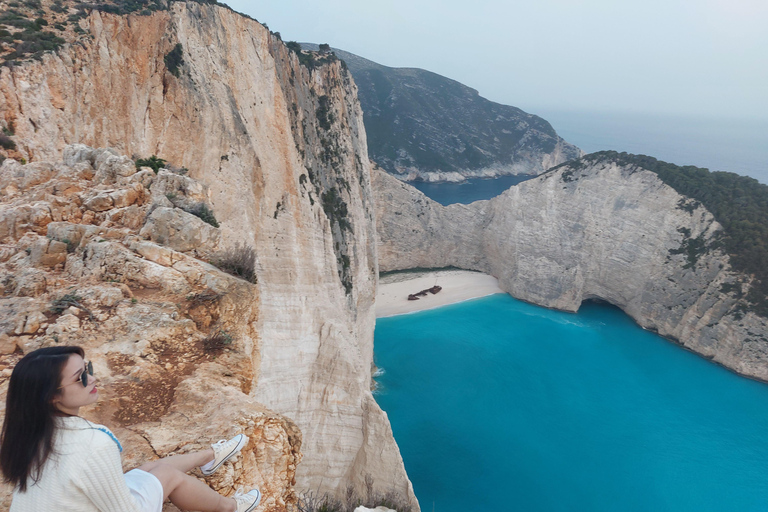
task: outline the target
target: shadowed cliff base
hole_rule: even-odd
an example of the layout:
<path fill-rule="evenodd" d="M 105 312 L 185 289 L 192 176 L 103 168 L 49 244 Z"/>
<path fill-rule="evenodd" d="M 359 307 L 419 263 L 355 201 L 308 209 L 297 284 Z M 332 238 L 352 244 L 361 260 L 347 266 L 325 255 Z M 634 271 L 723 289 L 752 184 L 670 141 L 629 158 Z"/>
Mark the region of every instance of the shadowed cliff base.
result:
<path fill-rule="evenodd" d="M 621 308 L 643 327 L 655 331 L 737 372 L 761 380 L 768 380 L 768 322 L 749 298 L 757 277 L 734 268 L 722 240 L 728 236 L 712 214 L 697 200 L 680 194 L 644 165 L 642 157 L 594 155 L 557 167 L 537 178 L 518 184 L 492 200 L 465 205 L 440 206 L 409 186 L 379 171 L 374 172 L 381 270 L 449 265 L 482 271 L 498 278 L 500 287 L 518 299 L 556 309 L 576 311 L 584 299 L 599 298 Z M 738 202 L 731 211 L 738 212 Z"/>

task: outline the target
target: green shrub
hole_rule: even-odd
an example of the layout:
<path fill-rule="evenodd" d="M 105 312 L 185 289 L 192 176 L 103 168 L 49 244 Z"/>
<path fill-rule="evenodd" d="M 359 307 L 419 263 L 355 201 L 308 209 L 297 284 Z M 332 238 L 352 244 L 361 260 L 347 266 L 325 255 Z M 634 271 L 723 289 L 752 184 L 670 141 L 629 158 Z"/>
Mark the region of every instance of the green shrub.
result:
<path fill-rule="evenodd" d="M 316 110 L 316 115 L 319 124 L 323 129 L 328 130 L 330 129 L 335 119 L 334 118 L 333 114 L 330 110 L 330 101 L 327 95 L 322 95 L 318 97 L 318 107 Z"/>
<path fill-rule="evenodd" d="M 352 227 L 348 219 L 348 209 L 346 204 L 335 188 L 332 188 L 328 191 L 323 193 L 321 197 L 322 205 L 327 217 L 332 223 L 337 222 L 341 230 L 352 230 Z"/>
<path fill-rule="evenodd" d="M 135 163 L 137 170 L 143 167 L 150 167 L 156 175 L 162 167 L 163 169 L 167 162 L 164 159 L 158 158 L 155 154 L 150 157 L 145 159 L 136 159 Z"/>
<path fill-rule="evenodd" d="M 213 213 L 206 204 L 201 203 L 184 211 L 186 211 L 194 215 L 210 225 L 216 228 L 220 227 L 218 222 L 215 217 Z"/>
<path fill-rule="evenodd" d="M 285 43 L 287 48 L 291 51 L 297 54 L 301 54 L 302 50 L 301 46 L 298 42 L 294 41 L 290 41 Z"/>
<path fill-rule="evenodd" d="M 166 67 L 170 73 L 179 78 L 180 74 L 179 67 L 184 63 L 183 56 L 183 48 L 181 43 L 177 43 L 173 49 L 164 57 L 164 60 Z"/>
<path fill-rule="evenodd" d="M 10 137 L 3 133 L 4 134 L 0 134 L 0 147 L 1 147 L 7 150 L 15 150 L 17 146 L 16 145 L 15 143 Z"/>

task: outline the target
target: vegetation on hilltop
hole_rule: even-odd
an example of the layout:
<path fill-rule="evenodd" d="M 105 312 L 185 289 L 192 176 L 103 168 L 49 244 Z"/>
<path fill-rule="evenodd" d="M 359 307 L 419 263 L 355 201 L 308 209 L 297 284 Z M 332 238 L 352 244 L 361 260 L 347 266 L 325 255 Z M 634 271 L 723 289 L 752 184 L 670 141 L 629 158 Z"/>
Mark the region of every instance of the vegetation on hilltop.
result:
<path fill-rule="evenodd" d="M 300 64 L 311 70 L 315 69 L 325 64 L 339 60 L 337 56 L 330 50 L 330 46 L 326 44 L 320 44 L 320 51 L 314 51 L 307 49 L 303 49 L 301 44 L 295 41 L 289 41 L 285 43 L 287 48 L 292 52 L 296 54 L 299 60 Z"/>
<path fill-rule="evenodd" d="M 663 182 L 693 201 L 681 202 L 679 208 L 691 212 L 700 204 L 710 211 L 723 227 L 724 232 L 720 242 L 729 256 L 733 269 L 753 276 L 754 280 L 748 292 L 742 297 L 740 286 L 728 286 L 723 291 L 737 293 L 749 303 L 749 310 L 768 318 L 768 185 L 764 185 L 752 178 L 728 172 L 714 171 L 693 166 L 680 166 L 660 161 L 650 156 L 604 151 L 587 155 L 581 159 L 562 165 L 575 169 L 605 161 L 612 161 L 621 166 L 636 166 L 656 173 Z M 695 239 L 688 246 L 696 247 Z"/>
<path fill-rule="evenodd" d="M 71 0 L 26 0 L 8 2 L 5 10 L 0 11 L 0 65 L 16 65 L 25 60 L 34 59 L 40 60 L 45 52 L 55 51 L 66 42 L 73 42 L 86 35 L 79 22 L 94 10 L 119 15 L 133 14 L 150 15 L 156 11 L 167 10 L 173 1 L 193 1 L 198 3 L 213 4 L 229 7 L 214 0 L 109 0 L 93 1 Z"/>

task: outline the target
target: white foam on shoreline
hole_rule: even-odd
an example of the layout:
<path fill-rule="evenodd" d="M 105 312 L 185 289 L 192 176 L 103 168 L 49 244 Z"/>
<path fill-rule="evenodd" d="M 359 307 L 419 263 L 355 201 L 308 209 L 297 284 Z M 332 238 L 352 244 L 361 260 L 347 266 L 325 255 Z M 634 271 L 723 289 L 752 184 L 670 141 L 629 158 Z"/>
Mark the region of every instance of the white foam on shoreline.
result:
<path fill-rule="evenodd" d="M 417 312 L 431 309 L 493 294 L 505 292 L 499 288 L 497 279 L 489 275 L 478 272 L 455 270 L 443 270 L 418 274 L 414 274 L 414 278 L 407 278 L 408 274 L 398 274 L 384 278 L 380 281 L 376 299 L 376 317 L 381 318 Z M 436 285 L 442 286 L 442 290 L 435 295 L 429 294 L 422 296 L 419 300 L 409 301 L 407 296 Z"/>

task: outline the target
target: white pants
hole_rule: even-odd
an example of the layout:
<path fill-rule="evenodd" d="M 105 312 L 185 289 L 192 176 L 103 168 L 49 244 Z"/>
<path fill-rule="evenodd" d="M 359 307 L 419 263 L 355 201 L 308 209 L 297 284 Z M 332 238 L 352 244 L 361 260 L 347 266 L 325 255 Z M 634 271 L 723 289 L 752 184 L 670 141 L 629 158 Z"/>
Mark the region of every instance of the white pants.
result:
<path fill-rule="evenodd" d="M 142 512 L 161 512 L 164 499 L 162 483 L 152 474 L 139 469 L 134 469 L 124 475 L 126 482 L 131 494 L 137 502 Z"/>

